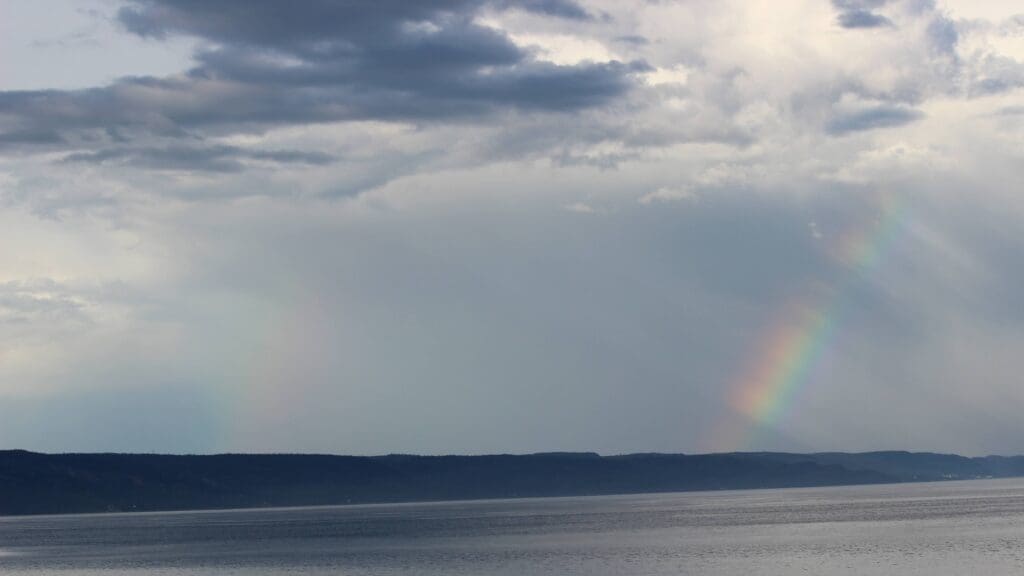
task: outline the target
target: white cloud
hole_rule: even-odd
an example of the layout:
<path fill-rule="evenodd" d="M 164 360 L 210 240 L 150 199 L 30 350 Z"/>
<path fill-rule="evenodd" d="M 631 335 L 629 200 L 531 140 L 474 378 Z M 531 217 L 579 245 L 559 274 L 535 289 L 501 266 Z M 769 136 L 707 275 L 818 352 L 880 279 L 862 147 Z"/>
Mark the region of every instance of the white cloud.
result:
<path fill-rule="evenodd" d="M 683 187 L 661 187 L 640 197 L 639 202 L 642 204 L 650 204 L 654 202 L 675 201 L 695 201 L 699 198 L 692 189 Z"/>
<path fill-rule="evenodd" d="M 583 202 L 573 202 L 575 203 L 568 204 L 564 207 L 566 211 L 582 214 L 592 214 L 597 213 L 597 210 L 588 204 Z"/>
<path fill-rule="evenodd" d="M 685 65 L 676 65 L 668 68 L 656 68 L 644 75 L 644 79 L 649 85 L 656 86 L 664 84 L 674 84 L 685 85 L 690 73 Z"/>
<path fill-rule="evenodd" d="M 508 36 L 519 46 L 534 51 L 538 59 L 560 65 L 573 65 L 585 62 L 608 62 L 622 59 L 606 46 L 597 40 L 562 34 L 541 34 L 513 33 Z"/>

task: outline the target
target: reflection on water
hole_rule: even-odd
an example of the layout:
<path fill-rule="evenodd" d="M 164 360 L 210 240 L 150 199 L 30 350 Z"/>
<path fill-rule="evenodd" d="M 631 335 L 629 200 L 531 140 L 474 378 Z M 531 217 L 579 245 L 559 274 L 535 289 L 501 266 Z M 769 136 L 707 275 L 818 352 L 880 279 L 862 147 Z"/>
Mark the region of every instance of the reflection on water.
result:
<path fill-rule="evenodd" d="M 0 572 L 43 575 L 132 574 L 175 576 L 190 574 L 504 575 L 741 574 L 962 574 L 969 570 L 987 574 L 1024 574 L 1024 480 L 1000 480 L 854 487 L 671 494 L 292 509 L 12 518 L 0 519 Z"/>

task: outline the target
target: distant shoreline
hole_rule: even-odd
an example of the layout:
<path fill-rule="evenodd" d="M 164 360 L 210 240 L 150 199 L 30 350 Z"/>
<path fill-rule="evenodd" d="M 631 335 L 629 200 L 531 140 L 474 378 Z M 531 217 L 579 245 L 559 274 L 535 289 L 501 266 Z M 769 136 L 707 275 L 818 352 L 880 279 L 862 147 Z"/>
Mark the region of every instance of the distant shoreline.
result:
<path fill-rule="evenodd" d="M 808 486 L 789 486 L 758 488 L 741 488 L 703 489 L 651 492 L 622 492 L 603 494 L 592 494 L 541 496 L 504 497 L 443 500 L 424 500 L 301 505 L 291 506 L 268 506 L 221 508 L 171 509 L 53 513 L 0 515 L 0 519 L 93 516 L 119 516 L 154 515 L 240 513 L 279 512 L 325 509 L 348 509 L 405 507 L 500 503 L 521 503 L 533 501 L 603 498 L 683 495 L 690 494 L 708 494 L 730 492 L 779 491 L 829 489 L 884 486 L 904 486 L 938 484 L 949 484 L 1002 481 L 1018 479 L 1024 476 L 880 482 L 856 484 L 839 484 Z"/>
<path fill-rule="evenodd" d="M 1024 456 L 966 457 L 948 454 L 897 452 L 842 453 L 838 452 L 803 454 L 771 452 L 687 455 L 654 453 L 602 456 L 592 453 L 546 453 L 519 455 L 446 456 L 389 455 L 385 456 L 347 456 L 288 454 L 161 455 L 155 454 L 48 454 L 12 450 L 0 452 L 0 515 L 160 512 L 282 508 L 371 504 L 417 503 L 703 491 L 831 486 L 1001 478 L 1024 476 Z"/>

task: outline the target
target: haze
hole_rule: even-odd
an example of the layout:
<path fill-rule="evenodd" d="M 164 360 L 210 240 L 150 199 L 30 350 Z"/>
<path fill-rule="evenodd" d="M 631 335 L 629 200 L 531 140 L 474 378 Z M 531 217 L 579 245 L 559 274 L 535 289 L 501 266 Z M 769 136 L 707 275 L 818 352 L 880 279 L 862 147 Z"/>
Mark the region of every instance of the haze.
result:
<path fill-rule="evenodd" d="M 906 449 L 978 454 L 1022 452 L 1024 313 L 1024 206 L 1019 194 L 1024 146 L 1024 15 L 1018 2 L 947 0 L 670 1 L 458 0 L 323 2 L 145 0 L 66 2 L 0 1 L 0 446 L 48 451 L 426 453 L 705 451 Z"/>

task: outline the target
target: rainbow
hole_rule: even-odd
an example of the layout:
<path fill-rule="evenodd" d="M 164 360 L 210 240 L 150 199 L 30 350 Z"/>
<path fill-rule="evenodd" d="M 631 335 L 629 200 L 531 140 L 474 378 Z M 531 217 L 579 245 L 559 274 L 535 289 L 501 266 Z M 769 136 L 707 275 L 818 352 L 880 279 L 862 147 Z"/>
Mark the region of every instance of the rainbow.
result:
<path fill-rule="evenodd" d="M 723 430 L 721 425 L 713 434 L 710 447 L 717 450 L 737 450 L 754 448 L 756 431 L 776 428 L 794 402 L 798 393 L 811 381 L 816 366 L 833 340 L 847 308 L 852 285 L 875 270 L 904 220 L 903 206 L 892 196 L 881 196 L 878 215 L 865 225 L 853 227 L 832 245 L 829 253 L 845 270 L 842 281 L 833 286 L 820 287 L 812 296 L 786 302 L 775 315 L 768 329 L 763 333 L 740 374 L 727 388 L 729 409 L 734 415 L 719 422 L 731 422 L 730 430 Z"/>

